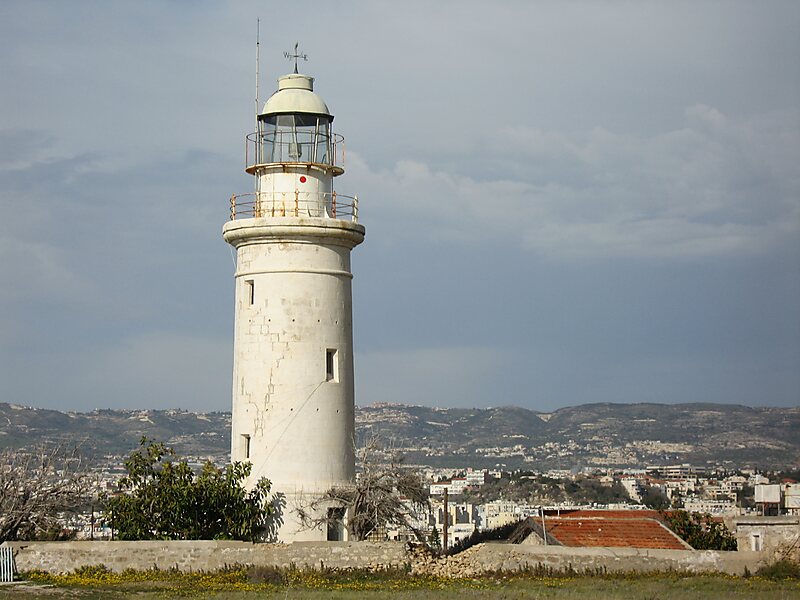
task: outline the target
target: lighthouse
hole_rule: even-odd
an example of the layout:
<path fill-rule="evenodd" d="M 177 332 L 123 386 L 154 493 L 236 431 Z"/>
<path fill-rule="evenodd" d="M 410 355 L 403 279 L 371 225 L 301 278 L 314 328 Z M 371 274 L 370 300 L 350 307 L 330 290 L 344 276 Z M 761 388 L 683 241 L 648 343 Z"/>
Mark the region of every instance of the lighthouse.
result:
<path fill-rule="evenodd" d="M 277 540 L 288 541 L 346 540 L 345 515 L 341 507 L 320 505 L 319 499 L 328 489 L 353 483 L 355 472 L 354 447 L 354 395 L 351 272 L 350 251 L 364 240 L 365 229 L 358 221 L 358 199 L 336 192 L 333 179 L 343 174 L 344 139 L 332 131 L 333 116 L 314 88 L 314 78 L 295 72 L 278 78 L 278 89 L 266 102 L 257 117 L 257 131 L 247 136 L 246 171 L 255 178 L 255 193 L 232 196 L 229 221 L 223 227 L 223 239 L 236 250 L 231 460 L 252 463 L 248 487 L 264 476 L 270 480 L 279 507 Z M 298 516 L 300 511 L 312 511 L 311 518 L 325 524 L 311 527 Z"/>

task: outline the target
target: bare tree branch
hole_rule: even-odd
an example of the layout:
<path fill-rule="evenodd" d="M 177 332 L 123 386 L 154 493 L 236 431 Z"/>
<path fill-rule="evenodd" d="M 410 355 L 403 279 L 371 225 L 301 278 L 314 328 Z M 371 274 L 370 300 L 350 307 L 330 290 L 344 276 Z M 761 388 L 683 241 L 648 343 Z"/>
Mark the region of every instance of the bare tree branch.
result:
<path fill-rule="evenodd" d="M 0 541 L 36 539 L 51 535 L 60 528 L 58 517 L 60 513 L 73 511 L 86 499 L 88 487 L 88 480 L 77 448 L 70 449 L 60 446 L 42 446 L 32 451 L 16 450 L 0 450 Z"/>
<path fill-rule="evenodd" d="M 382 450 L 379 441 L 372 437 L 356 453 L 362 469 L 356 482 L 351 485 L 332 488 L 305 507 L 295 508 L 301 520 L 309 529 L 330 525 L 331 519 L 326 507 L 335 506 L 347 509 L 347 526 L 351 539 L 364 540 L 374 531 L 383 527 L 396 527 L 409 530 L 421 541 L 425 541 L 424 533 L 414 525 L 420 515 L 426 515 L 430 510 L 428 485 L 420 473 L 403 465 L 401 456 L 393 452 L 389 452 L 389 461 L 385 463 L 378 462 L 377 455 Z"/>

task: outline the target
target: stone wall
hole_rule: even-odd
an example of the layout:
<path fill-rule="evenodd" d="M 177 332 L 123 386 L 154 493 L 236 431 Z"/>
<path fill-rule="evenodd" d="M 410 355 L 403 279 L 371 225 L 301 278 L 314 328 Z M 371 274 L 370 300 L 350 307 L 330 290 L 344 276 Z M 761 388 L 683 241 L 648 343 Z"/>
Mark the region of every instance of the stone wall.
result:
<path fill-rule="evenodd" d="M 800 516 L 776 516 L 772 517 L 756 516 L 742 516 L 734 519 L 733 527 L 737 540 L 738 548 L 744 550 L 759 551 L 767 555 L 778 558 L 788 557 L 794 560 L 800 560 Z"/>
<path fill-rule="evenodd" d="M 7 542 L 3 544 L 14 549 L 17 572 L 38 569 L 54 573 L 68 572 L 85 565 L 104 565 L 116 572 L 131 569 L 144 570 L 149 568 L 212 571 L 233 564 L 271 565 L 280 567 L 315 568 L 325 567 L 338 568 L 366 568 L 399 567 L 408 562 L 405 546 L 397 543 L 297 542 L 290 544 L 255 544 L 231 541 L 140 541 L 136 542 L 104 541 L 82 541 L 78 542 Z"/>
<path fill-rule="evenodd" d="M 439 558 L 421 556 L 412 562 L 412 572 L 443 576 L 468 577 L 484 572 L 503 571 L 516 571 L 522 569 L 549 568 L 557 572 L 572 569 L 579 572 L 660 572 L 669 571 L 687 573 L 719 572 L 734 575 L 744 574 L 746 568 L 753 572 L 762 564 L 763 554 L 748 552 L 735 552 L 619 548 L 547 546 L 523 545 L 492 542 L 475 546 L 455 556 Z"/>
<path fill-rule="evenodd" d="M 317 569 L 322 567 L 339 568 L 378 568 L 411 566 L 412 572 L 453 577 L 466 577 L 482 573 L 544 567 L 559 571 L 571 568 L 577 571 L 629 572 L 670 571 L 690 573 L 709 572 L 743 574 L 746 568 L 753 572 L 763 563 L 764 553 L 679 550 L 641 550 L 626 548 L 586 548 L 519 545 L 503 543 L 480 544 L 452 557 L 435 558 L 422 551 L 408 552 L 402 543 L 344 542 L 297 542 L 290 544 L 255 544 L 226 541 L 148 541 L 134 542 L 82 541 L 78 542 L 6 542 L 14 551 L 17 571 L 39 569 L 54 573 L 68 572 L 85 565 L 104 565 L 117 572 L 129 568 L 141 570 L 152 568 L 213 571 L 232 564 L 265 565 Z"/>

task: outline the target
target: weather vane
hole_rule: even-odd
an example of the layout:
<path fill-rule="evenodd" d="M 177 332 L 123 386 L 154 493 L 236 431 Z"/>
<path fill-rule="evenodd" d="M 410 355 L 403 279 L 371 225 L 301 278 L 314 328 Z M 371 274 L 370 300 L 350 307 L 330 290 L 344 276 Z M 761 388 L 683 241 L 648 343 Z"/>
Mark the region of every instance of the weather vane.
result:
<path fill-rule="evenodd" d="M 306 54 L 299 52 L 298 48 L 299 42 L 294 45 L 294 55 L 286 51 L 284 53 L 285 58 L 289 60 L 294 59 L 295 65 L 294 73 L 297 74 L 298 72 L 298 68 L 297 63 L 299 58 L 305 61 L 309 60 Z"/>

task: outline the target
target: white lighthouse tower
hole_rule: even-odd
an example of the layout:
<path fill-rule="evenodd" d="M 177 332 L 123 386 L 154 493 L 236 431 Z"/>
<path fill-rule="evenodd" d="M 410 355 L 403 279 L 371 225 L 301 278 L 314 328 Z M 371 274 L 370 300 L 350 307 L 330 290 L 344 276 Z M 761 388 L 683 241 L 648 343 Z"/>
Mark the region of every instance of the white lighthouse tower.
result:
<path fill-rule="evenodd" d="M 297 73 L 278 78 L 278 89 L 266 102 L 258 117 L 258 131 L 247 137 L 246 172 L 255 176 L 256 192 L 231 198 L 231 218 L 223 227 L 223 238 L 236 249 L 234 349 L 231 460 L 252 462 L 249 486 L 262 477 L 270 479 L 283 507 L 279 519 L 278 539 L 282 541 L 345 539 L 344 515 L 338 507 L 318 507 L 316 517 L 330 518 L 329 525 L 310 529 L 298 519 L 297 508 L 306 509 L 328 489 L 354 481 L 354 395 L 350 251 L 364 239 L 365 228 L 359 224 L 357 199 L 334 192 L 333 178 L 342 174 L 343 138 L 331 132 L 333 116 L 313 88 L 314 78 Z"/>

